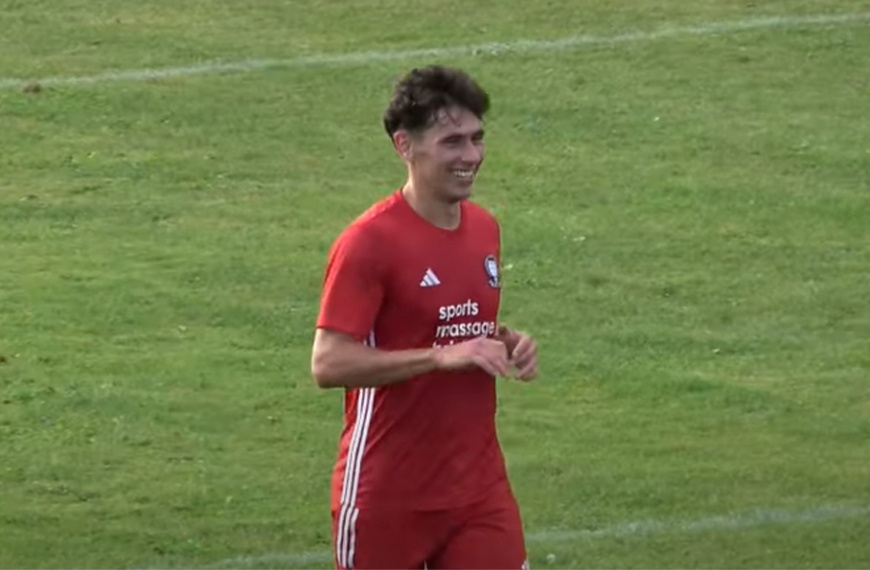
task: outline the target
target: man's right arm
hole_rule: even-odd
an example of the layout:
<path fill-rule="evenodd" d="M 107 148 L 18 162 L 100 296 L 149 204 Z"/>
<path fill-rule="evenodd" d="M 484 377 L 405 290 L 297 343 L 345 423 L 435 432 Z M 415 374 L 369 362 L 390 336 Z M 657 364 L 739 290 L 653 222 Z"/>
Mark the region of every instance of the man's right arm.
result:
<path fill-rule="evenodd" d="M 311 363 L 312 375 L 320 388 L 332 388 L 337 387 L 352 388 L 375 387 L 404 381 L 416 376 L 437 370 L 459 370 L 478 366 L 494 376 L 505 376 L 508 372 L 507 350 L 502 342 L 488 338 L 477 338 L 447 347 L 438 347 L 392 351 L 386 351 L 364 345 L 349 335 L 328 329 L 318 328 L 315 334 Z"/>

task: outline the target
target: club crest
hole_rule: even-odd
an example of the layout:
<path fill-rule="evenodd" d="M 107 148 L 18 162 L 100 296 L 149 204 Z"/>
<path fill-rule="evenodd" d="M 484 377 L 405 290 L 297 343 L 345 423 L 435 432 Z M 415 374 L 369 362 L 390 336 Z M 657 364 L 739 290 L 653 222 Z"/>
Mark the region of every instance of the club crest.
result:
<path fill-rule="evenodd" d="M 495 255 L 488 255 L 484 261 L 484 268 L 488 277 L 488 282 L 491 287 L 496 288 L 500 287 L 499 265 Z"/>

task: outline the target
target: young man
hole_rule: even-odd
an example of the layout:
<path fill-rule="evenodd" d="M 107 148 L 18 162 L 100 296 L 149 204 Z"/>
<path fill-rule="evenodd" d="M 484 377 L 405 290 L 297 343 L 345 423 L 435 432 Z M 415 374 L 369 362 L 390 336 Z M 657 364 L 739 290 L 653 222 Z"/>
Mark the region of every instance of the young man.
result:
<path fill-rule="evenodd" d="M 488 94 L 463 71 L 435 66 L 411 71 L 397 85 L 384 117 L 384 126 L 409 175 L 403 187 L 365 212 L 338 237 L 329 255 L 312 354 L 312 373 L 320 388 L 345 388 L 345 422 L 333 475 L 331 508 L 337 568 L 523 568 L 527 562 L 520 516 L 507 476 L 495 426 L 497 376 L 529 380 L 537 373 L 537 348 L 532 337 L 496 324 L 500 298 L 500 237 L 498 224 L 490 214 L 468 200 L 484 156 L 482 119 L 489 106 Z"/>

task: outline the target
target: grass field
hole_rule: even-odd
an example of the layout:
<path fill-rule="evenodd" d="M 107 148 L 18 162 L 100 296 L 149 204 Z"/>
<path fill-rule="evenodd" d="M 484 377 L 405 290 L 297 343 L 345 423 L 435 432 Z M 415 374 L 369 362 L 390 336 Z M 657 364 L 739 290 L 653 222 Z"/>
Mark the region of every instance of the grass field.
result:
<path fill-rule="evenodd" d="M 467 68 L 490 90 L 494 107 L 487 124 L 488 156 L 475 196 L 501 218 L 504 236 L 503 320 L 535 334 L 541 347 L 542 373 L 536 384 L 501 383 L 499 429 L 528 533 L 531 565 L 538 568 L 869 568 L 870 560 L 870 13 L 865 0 L 597 2 L 437 1 L 122 0 L 0 1 L 0 568 L 329 568 L 328 480 L 341 421 L 341 393 L 318 391 L 309 376 L 309 354 L 325 252 L 336 233 L 367 205 L 403 183 L 403 173 L 379 122 L 394 79 L 413 66 L 439 61 Z M 428 57 L 407 52 L 437 47 Z"/>

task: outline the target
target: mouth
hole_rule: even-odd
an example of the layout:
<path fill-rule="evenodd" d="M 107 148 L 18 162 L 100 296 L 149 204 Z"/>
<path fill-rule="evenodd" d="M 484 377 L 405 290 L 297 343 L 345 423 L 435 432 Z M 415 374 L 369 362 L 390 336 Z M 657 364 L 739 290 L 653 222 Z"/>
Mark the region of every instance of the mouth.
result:
<path fill-rule="evenodd" d="M 474 169 L 466 170 L 457 170 L 459 169 L 450 171 L 456 179 L 467 182 L 473 181 L 476 173 Z"/>

